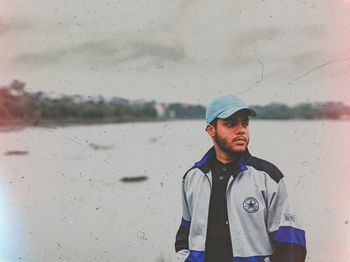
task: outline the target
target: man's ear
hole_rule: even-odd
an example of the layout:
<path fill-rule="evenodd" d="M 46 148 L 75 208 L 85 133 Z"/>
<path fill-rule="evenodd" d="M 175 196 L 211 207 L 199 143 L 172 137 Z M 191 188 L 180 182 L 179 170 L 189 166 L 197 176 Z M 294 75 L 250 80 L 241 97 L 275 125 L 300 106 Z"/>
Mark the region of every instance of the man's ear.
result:
<path fill-rule="evenodd" d="M 208 124 L 206 128 L 207 133 L 212 137 L 216 136 L 215 135 L 215 131 L 216 133 L 215 128 L 213 125 L 209 124 Z"/>

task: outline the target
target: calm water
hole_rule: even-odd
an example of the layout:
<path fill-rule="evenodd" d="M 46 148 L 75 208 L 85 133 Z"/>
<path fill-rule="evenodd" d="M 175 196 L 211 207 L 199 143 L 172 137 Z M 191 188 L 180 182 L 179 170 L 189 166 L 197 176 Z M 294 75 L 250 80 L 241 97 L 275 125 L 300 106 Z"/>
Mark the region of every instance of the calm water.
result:
<path fill-rule="evenodd" d="M 82 126 L 59 128 L 29 128 L 15 132 L 0 133 L 1 150 L 0 187 L 0 261 L 131 261 L 174 261 L 174 238 L 181 218 L 180 197 L 180 184 L 183 173 L 208 150 L 212 143 L 204 130 L 204 121 L 179 121 L 179 122 L 119 124 L 96 126 Z M 346 137 L 350 130 L 350 122 L 324 121 L 254 121 L 251 125 L 251 153 L 275 163 L 285 174 L 290 193 L 298 205 L 307 231 L 308 249 L 308 261 L 350 261 L 350 204 L 348 195 L 350 162 L 349 156 L 350 140 Z M 136 176 L 147 175 L 149 180 L 140 183 L 126 184 L 118 180 L 125 176 Z M 9 150 L 27 150 L 29 154 L 9 156 L 3 154 Z M 103 147 L 96 149 L 96 145 Z"/>

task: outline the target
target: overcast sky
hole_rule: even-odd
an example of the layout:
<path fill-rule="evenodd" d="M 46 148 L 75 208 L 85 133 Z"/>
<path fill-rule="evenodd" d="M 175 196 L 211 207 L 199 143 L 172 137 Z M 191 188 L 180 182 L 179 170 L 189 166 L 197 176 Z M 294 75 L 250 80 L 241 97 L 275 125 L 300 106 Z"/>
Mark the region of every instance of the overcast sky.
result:
<path fill-rule="evenodd" d="M 238 94 L 250 104 L 266 104 L 272 102 L 281 102 L 291 104 L 314 101 L 343 101 L 350 104 L 350 1 L 343 0 L 291 1 L 245 0 L 241 1 L 171 0 L 167 1 L 155 0 L 124 1 L 44 0 L 0 0 L 0 85 L 4 85 L 16 78 L 27 83 L 27 91 L 43 91 L 54 94 L 71 94 L 117 96 L 132 99 L 144 99 L 162 102 L 208 103 L 215 95 Z"/>

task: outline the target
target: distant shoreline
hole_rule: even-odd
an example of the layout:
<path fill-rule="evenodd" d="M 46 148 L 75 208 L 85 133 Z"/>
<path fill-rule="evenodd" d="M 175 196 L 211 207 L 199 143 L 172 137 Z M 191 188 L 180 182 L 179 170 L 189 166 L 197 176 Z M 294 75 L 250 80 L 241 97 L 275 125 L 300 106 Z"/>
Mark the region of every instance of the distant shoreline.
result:
<path fill-rule="evenodd" d="M 8 131 L 20 129 L 30 126 L 50 127 L 55 126 L 89 125 L 118 123 L 155 122 L 181 120 L 204 119 L 206 110 L 205 106 L 197 104 L 175 103 L 162 103 L 155 101 L 150 101 L 140 100 L 132 101 L 119 97 L 115 97 L 107 99 L 101 96 L 95 97 L 85 97 L 78 95 L 71 96 L 65 95 L 58 97 L 52 97 L 42 92 L 30 93 L 25 90 L 25 83 L 15 80 L 7 86 L 0 87 L 0 129 L 4 131 Z M 266 120 L 308 120 L 319 119 L 350 120 L 350 107 L 342 102 L 326 102 L 324 103 L 304 103 L 293 106 L 289 106 L 279 103 L 272 103 L 263 106 L 259 105 L 251 106 L 258 113 L 255 119 Z"/>
<path fill-rule="evenodd" d="M 36 123 L 31 122 L 31 121 L 19 123 L 19 122 L 8 124 L 0 125 L 0 133 L 10 132 L 22 130 L 29 127 L 47 128 L 62 127 L 85 126 L 89 126 L 109 124 L 147 123 L 152 123 L 184 121 L 203 121 L 204 125 L 206 120 L 197 118 L 191 119 L 185 118 L 187 119 L 144 119 L 140 120 L 108 121 L 104 120 L 96 121 L 95 120 L 89 121 L 77 121 L 71 120 L 67 121 L 63 120 L 56 121 L 52 120 L 41 120 L 40 122 Z M 291 121 L 312 122 L 316 121 L 339 122 L 348 122 L 350 119 L 329 119 L 327 118 L 319 119 L 262 119 L 257 118 L 252 120 L 257 121 Z"/>

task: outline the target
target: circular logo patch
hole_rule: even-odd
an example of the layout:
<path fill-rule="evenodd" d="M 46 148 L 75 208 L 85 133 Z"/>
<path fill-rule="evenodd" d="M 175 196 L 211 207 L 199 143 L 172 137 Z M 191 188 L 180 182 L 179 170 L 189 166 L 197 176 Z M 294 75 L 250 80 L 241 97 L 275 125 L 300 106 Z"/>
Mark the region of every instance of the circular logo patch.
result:
<path fill-rule="evenodd" d="M 257 200 L 253 197 L 250 197 L 246 198 L 243 202 L 243 207 L 245 211 L 249 213 L 253 213 L 257 212 L 259 208 L 259 204 Z"/>

